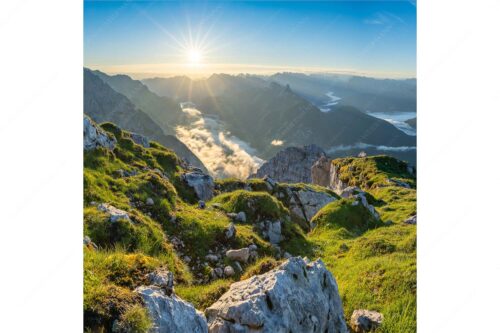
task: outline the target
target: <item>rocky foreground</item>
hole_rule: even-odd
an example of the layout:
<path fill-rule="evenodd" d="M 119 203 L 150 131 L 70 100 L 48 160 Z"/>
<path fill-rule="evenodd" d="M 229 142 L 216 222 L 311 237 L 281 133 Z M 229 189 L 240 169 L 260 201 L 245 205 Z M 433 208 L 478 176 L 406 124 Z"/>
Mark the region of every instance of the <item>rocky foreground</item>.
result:
<path fill-rule="evenodd" d="M 296 160 L 296 150 L 286 150 L 267 166 L 287 160 L 292 171 L 284 182 L 279 173 L 286 173 L 282 167 L 274 173 L 281 181 L 267 175 L 247 180 L 215 179 L 180 159 L 171 151 L 139 135 L 123 131 L 111 123 L 98 125 L 88 118 L 84 118 L 84 274 L 84 300 L 85 328 L 91 331 L 135 332 L 305 332 L 368 332 L 376 329 L 387 332 L 412 332 L 415 328 L 415 224 L 415 174 L 405 163 L 385 156 L 341 159 L 330 161 L 319 149 L 308 147 L 308 158 Z"/>

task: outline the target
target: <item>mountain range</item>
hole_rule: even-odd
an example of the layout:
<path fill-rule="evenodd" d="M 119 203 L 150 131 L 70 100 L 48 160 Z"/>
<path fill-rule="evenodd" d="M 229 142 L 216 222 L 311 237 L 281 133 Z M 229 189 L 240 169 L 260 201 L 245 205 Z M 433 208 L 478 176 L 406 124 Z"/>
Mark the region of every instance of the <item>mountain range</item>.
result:
<path fill-rule="evenodd" d="M 176 137 L 178 128 L 188 126 L 195 120 L 183 111 L 181 103 L 191 101 L 203 118 L 207 124 L 217 121 L 217 128 L 209 128 L 213 133 L 222 132 L 236 138 L 236 142 L 244 142 L 246 151 L 258 159 L 268 160 L 283 148 L 314 144 L 324 149 L 332 158 L 356 154 L 362 149 L 371 154 L 386 153 L 416 164 L 415 146 L 417 137 L 406 134 L 387 121 L 373 117 L 354 106 L 346 104 L 353 95 L 351 103 L 358 106 L 370 100 L 381 108 L 384 103 L 394 109 L 400 109 L 404 103 L 411 110 L 411 103 L 401 102 L 412 100 L 413 80 L 379 80 L 370 78 L 311 75 L 292 73 L 281 73 L 269 76 L 215 74 L 205 79 L 194 80 L 184 76 L 135 80 L 126 75 L 109 75 L 97 70 L 85 69 L 85 113 L 98 122 L 110 121 L 127 130 L 141 134 L 170 148 L 193 165 L 206 169 L 200 158 L 200 147 L 189 147 L 190 141 L 181 141 Z M 336 88 L 333 92 L 345 91 L 337 104 L 331 106 L 331 112 L 324 112 L 323 104 L 328 97 L 323 92 Z M 197 128 L 188 134 L 194 136 L 199 133 Z M 381 152 L 378 148 L 387 149 Z"/>
<path fill-rule="evenodd" d="M 95 121 L 99 123 L 106 122 L 111 122 L 116 124 L 122 128 L 145 136 L 152 140 L 154 140 L 171 149 L 191 164 L 206 170 L 202 162 L 191 152 L 187 146 L 177 139 L 174 135 L 166 134 L 164 130 L 158 123 L 154 121 L 150 115 L 138 107 L 133 103 L 123 94 L 118 92 L 101 79 L 104 77 L 112 78 L 102 73 L 98 75 L 94 72 L 88 69 L 84 69 L 84 113 L 89 116 Z M 147 100 L 147 96 L 153 96 L 152 100 L 159 97 L 149 92 L 149 95 L 147 88 L 137 81 L 133 82 L 128 76 L 118 76 L 118 79 L 113 80 L 115 88 L 121 91 L 126 91 L 131 92 L 129 95 L 135 96 L 134 100 L 140 105 L 145 105 Z M 168 103 L 165 99 L 166 105 L 164 114 L 169 115 L 168 107 L 175 111 L 175 103 Z M 144 109 L 152 113 L 153 107 Z"/>
<path fill-rule="evenodd" d="M 381 79 L 359 76 L 327 74 L 318 74 L 286 73 L 273 74 L 265 79 L 289 86 L 299 95 L 309 100 L 320 108 L 332 100 L 327 94 L 331 93 L 338 98 L 335 105 L 332 105 L 334 109 L 345 105 L 352 106 L 364 112 L 384 113 L 399 112 L 416 112 L 416 79 Z"/>
<path fill-rule="evenodd" d="M 146 79 L 142 81 L 156 94 L 179 101 L 193 101 L 199 110 L 206 114 L 216 116 L 226 124 L 227 129 L 234 135 L 247 142 L 258 151 L 260 157 L 266 159 L 272 156 L 284 146 L 300 146 L 310 144 L 317 144 L 327 151 L 334 146 L 362 143 L 373 145 L 398 146 L 415 146 L 417 138 L 405 134 L 388 122 L 371 116 L 352 106 L 346 105 L 338 105 L 333 112 L 323 112 L 313 103 L 295 90 L 295 86 L 291 84 L 282 85 L 274 81 L 280 76 L 264 78 L 252 75 L 240 75 L 214 74 L 207 79 L 192 80 L 187 77 L 179 77 Z"/>

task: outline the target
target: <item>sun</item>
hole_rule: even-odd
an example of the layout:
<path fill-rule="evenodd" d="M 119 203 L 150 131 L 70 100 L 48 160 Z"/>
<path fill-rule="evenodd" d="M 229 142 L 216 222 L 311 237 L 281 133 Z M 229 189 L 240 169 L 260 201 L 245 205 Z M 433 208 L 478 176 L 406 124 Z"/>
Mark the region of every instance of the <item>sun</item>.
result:
<path fill-rule="evenodd" d="M 202 60 L 202 55 L 200 51 L 196 49 L 190 49 L 188 53 L 188 59 L 191 64 L 200 64 Z"/>

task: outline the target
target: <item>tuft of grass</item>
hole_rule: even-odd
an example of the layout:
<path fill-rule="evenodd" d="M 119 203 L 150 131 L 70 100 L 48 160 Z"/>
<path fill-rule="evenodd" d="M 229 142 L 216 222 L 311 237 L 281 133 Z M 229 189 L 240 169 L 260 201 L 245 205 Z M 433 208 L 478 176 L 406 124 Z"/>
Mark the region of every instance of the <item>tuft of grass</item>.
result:
<path fill-rule="evenodd" d="M 118 323 L 119 331 L 123 332 L 138 333 L 147 333 L 153 325 L 151 319 L 148 314 L 147 310 L 142 306 L 138 304 L 134 304 L 126 309 L 124 313 L 121 316 Z"/>
<path fill-rule="evenodd" d="M 175 292 L 178 296 L 187 301 L 191 303 L 198 309 L 202 311 L 214 303 L 228 290 L 230 286 L 234 281 L 227 279 L 219 279 L 204 285 L 180 285 L 175 288 Z"/>
<path fill-rule="evenodd" d="M 237 213 L 241 211 L 245 212 L 248 221 L 253 223 L 267 219 L 275 220 L 280 219 L 284 219 L 288 214 L 288 210 L 281 202 L 271 195 L 266 192 L 251 192 L 243 190 L 238 190 L 231 192 L 222 194 L 212 199 L 211 203 L 220 203 L 225 211 Z"/>
<path fill-rule="evenodd" d="M 249 278 L 255 275 L 258 275 L 263 274 L 275 268 L 280 265 L 280 262 L 275 259 L 272 257 L 267 256 L 265 257 L 259 259 L 259 260 L 249 267 L 247 269 L 243 275 L 241 276 L 240 280 L 244 280 Z"/>
<path fill-rule="evenodd" d="M 359 235 L 365 231 L 383 225 L 380 221 L 376 220 L 366 208 L 360 204 L 353 206 L 354 199 L 341 199 L 330 203 L 323 207 L 311 220 L 311 224 L 316 225 L 316 229 L 312 233 L 316 233 L 325 228 L 332 229 L 338 229 L 343 228 L 353 235 Z"/>

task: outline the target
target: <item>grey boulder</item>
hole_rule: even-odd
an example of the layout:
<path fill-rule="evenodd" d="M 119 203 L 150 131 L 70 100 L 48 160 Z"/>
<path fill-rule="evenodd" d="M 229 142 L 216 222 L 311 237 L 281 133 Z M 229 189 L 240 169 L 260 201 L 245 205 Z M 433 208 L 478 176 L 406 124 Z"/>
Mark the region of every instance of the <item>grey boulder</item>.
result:
<path fill-rule="evenodd" d="M 243 248 L 239 249 L 233 250 L 228 250 L 226 253 L 226 257 L 227 257 L 232 260 L 237 261 L 241 263 L 246 263 L 248 260 L 250 254 L 250 250 L 247 248 Z"/>
<path fill-rule="evenodd" d="M 293 190 L 290 190 L 289 193 L 291 196 L 289 208 L 292 213 L 296 216 L 304 220 L 309 224 L 311 220 L 318 211 L 326 205 L 331 202 L 337 200 L 334 196 L 326 192 L 316 191 L 310 187 L 305 189 L 301 189 L 297 191 Z"/>
<path fill-rule="evenodd" d="M 357 333 L 362 333 L 374 331 L 378 327 L 380 326 L 383 320 L 383 316 L 381 313 L 374 311 L 359 309 L 361 310 L 355 310 L 352 315 L 350 320 L 350 324 L 353 331 Z"/>
<path fill-rule="evenodd" d="M 204 333 L 208 332 L 208 327 L 204 315 L 198 311 L 190 304 L 181 299 L 174 294 L 170 295 L 166 295 L 163 289 L 157 286 L 140 286 L 133 291 L 140 295 L 148 311 L 149 315 L 153 323 L 153 327 L 148 331 L 151 333 Z"/>
<path fill-rule="evenodd" d="M 113 223 L 120 219 L 129 220 L 130 222 L 130 218 L 127 212 L 123 210 L 117 208 L 107 203 L 102 203 L 98 205 L 98 210 L 110 214 L 109 221 Z"/>
<path fill-rule="evenodd" d="M 84 150 L 91 150 L 96 148 L 100 146 L 108 149 L 113 150 L 117 141 L 113 138 L 112 138 L 96 124 L 87 116 L 84 116 Z"/>
<path fill-rule="evenodd" d="M 292 257 L 278 267 L 264 274 L 254 276 L 246 280 L 232 284 L 229 290 L 215 303 L 205 311 L 210 333 L 228 333 L 232 332 L 245 333 L 268 333 L 311 332 L 347 333 L 347 327 L 343 317 L 343 309 L 336 282 L 334 278 L 320 259 L 311 263 L 299 257 Z"/>
<path fill-rule="evenodd" d="M 130 136 L 134 143 L 138 144 L 146 148 L 150 148 L 150 144 L 148 138 L 142 135 L 135 133 L 131 133 Z"/>
<path fill-rule="evenodd" d="M 200 169 L 194 168 L 191 171 L 183 174 L 182 177 L 185 182 L 194 190 L 199 200 L 205 201 L 209 201 L 213 196 L 214 187 L 214 183 L 213 179 L 210 175 L 203 173 Z"/>

